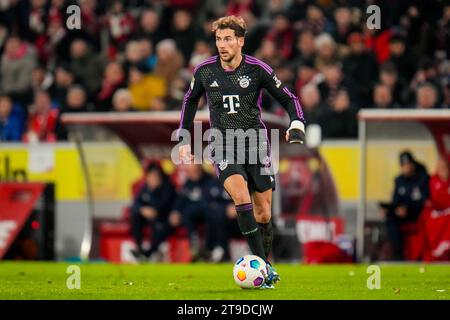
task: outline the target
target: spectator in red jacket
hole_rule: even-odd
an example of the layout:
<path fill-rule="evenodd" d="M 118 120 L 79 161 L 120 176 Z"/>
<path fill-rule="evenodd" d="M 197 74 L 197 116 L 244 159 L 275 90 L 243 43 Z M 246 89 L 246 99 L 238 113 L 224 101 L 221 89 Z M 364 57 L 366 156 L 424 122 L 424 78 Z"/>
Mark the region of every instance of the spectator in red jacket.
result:
<path fill-rule="evenodd" d="M 131 13 L 127 11 L 122 1 L 115 0 L 111 4 L 108 12 L 106 16 L 111 43 L 114 48 L 113 51 L 122 51 L 125 47 L 127 42 L 137 28 L 137 23 Z"/>
<path fill-rule="evenodd" d="M 285 59 L 290 59 L 292 56 L 292 51 L 293 47 L 292 44 L 294 41 L 294 34 L 292 26 L 287 16 L 281 12 L 277 12 L 273 17 L 273 22 L 272 27 L 266 35 L 266 39 L 271 41 L 275 44 L 277 51 L 278 55 Z"/>
<path fill-rule="evenodd" d="M 105 69 L 100 90 L 99 91 L 96 96 L 96 111 L 111 111 L 113 107 L 113 96 L 115 92 L 121 88 L 125 88 L 126 86 L 125 75 L 121 64 L 117 62 L 109 62 Z"/>
<path fill-rule="evenodd" d="M 37 91 L 35 95 L 34 101 L 30 108 L 31 111 L 28 123 L 28 130 L 23 138 L 24 142 L 53 142 L 57 141 L 55 132 L 58 116 L 58 109 L 52 108 L 49 94 L 45 91 Z"/>
<path fill-rule="evenodd" d="M 442 210 L 450 207 L 450 183 L 449 164 L 442 156 L 438 159 L 436 172 L 430 179 L 430 199 L 434 208 L 438 210 Z"/>

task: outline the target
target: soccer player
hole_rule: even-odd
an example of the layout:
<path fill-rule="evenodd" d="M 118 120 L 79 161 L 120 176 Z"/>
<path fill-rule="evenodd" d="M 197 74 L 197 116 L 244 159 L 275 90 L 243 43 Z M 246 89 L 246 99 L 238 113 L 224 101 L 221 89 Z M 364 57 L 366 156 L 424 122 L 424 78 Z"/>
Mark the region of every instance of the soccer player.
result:
<path fill-rule="evenodd" d="M 181 141 L 180 130 L 185 129 L 189 130 L 194 119 L 200 97 L 205 93 L 208 102 L 210 113 L 211 127 L 221 132 L 225 138 L 228 129 L 255 130 L 265 130 L 265 126 L 261 119 L 261 107 L 262 89 L 266 89 L 287 111 L 291 121 L 285 137 L 289 142 L 304 143 L 304 118 L 298 99 L 279 80 L 270 66 L 255 58 L 242 53 L 246 28 L 245 22 L 240 17 L 228 16 L 219 19 L 213 23 L 217 49 L 219 54 L 207 59 L 196 67 L 188 90 L 184 97 L 178 134 L 180 142 L 179 157 L 185 161 L 191 161 L 195 158 L 191 153 L 190 142 Z M 239 228 L 246 239 L 253 254 L 262 257 L 268 264 L 268 272 L 264 288 L 272 288 L 281 278 L 267 259 L 271 248 L 273 235 L 271 219 L 271 211 L 272 191 L 275 187 L 274 175 L 264 174 L 264 168 L 270 164 L 270 148 L 266 131 L 263 139 L 245 140 L 244 150 L 236 147 L 235 140 L 218 142 L 214 141 L 215 145 L 212 154 L 217 175 L 236 206 Z M 265 148 L 268 156 L 253 163 L 249 159 L 252 153 L 259 152 L 260 148 Z M 217 146 L 222 142 L 223 152 L 217 152 Z M 244 154 L 244 164 L 237 161 Z"/>

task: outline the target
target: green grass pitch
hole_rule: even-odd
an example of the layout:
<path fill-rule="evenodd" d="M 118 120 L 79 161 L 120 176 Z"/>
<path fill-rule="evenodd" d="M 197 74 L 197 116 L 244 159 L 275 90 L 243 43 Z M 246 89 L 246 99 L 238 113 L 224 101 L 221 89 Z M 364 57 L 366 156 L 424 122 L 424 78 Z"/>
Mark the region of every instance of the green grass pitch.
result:
<path fill-rule="evenodd" d="M 161 264 L 121 265 L 97 263 L 79 263 L 81 274 L 81 289 L 67 289 L 66 281 L 70 274 L 66 273 L 69 263 L 11 262 L 0 262 L 0 299 L 161 299 L 166 300 L 189 299 L 222 299 L 231 300 L 270 299 L 418 299 L 450 300 L 450 265 L 394 264 L 380 264 L 381 276 L 381 288 L 372 290 L 367 289 L 367 265 L 324 265 L 276 264 L 277 269 L 283 279 L 274 290 L 243 290 L 235 285 L 232 276 L 232 264 Z"/>

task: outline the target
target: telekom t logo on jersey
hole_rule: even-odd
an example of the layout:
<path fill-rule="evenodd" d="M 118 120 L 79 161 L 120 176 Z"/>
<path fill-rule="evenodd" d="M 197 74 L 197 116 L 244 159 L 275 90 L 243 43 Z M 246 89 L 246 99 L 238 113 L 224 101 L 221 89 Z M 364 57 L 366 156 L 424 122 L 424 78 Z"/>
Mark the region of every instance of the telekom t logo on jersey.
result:
<path fill-rule="evenodd" d="M 240 107 L 239 99 L 239 95 L 223 95 L 223 98 L 224 108 L 228 109 L 229 107 L 230 111 L 226 114 L 233 114 L 238 112 L 235 109 L 235 107 Z"/>

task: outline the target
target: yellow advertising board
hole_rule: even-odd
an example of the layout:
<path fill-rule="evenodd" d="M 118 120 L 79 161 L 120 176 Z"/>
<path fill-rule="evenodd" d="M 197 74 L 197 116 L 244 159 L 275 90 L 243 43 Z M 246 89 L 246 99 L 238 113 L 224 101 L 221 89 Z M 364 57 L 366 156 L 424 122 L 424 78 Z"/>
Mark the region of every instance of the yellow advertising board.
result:
<path fill-rule="evenodd" d="M 10 180 L 19 181 L 38 181 L 55 183 L 57 200 L 70 201 L 77 201 L 86 199 L 86 186 L 78 152 L 75 146 L 71 144 L 44 144 L 37 146 L 33 146 L 21 144 L 5 144 L 0 147 L 0 181 Z M 129 200 L 131 195 L 130 185 L 141 176 L 139 163 L 128 149 L 122 145 L 106 144 L 87 145 L 85 150 L 87 154 L 86 159 L 94 197 L 97 200 Z"/>
<path fill-rule="evenodd" d="M 11 180 L 45 181 L 56 183 L 56 200 L 71 201 L 77 201 L 86 199 L 86 187 L 78 153 L 75 145 L 67 143 L 43 144 L 36 146 L 21 144 L 0 144 L 0 181 Z M 125 145 L 116 143 L 86 143 L 84 147 L 89 174 L 91 181 L 94 200 L 123 200 L 128 201 L 131 197 L 131 185 L 142 176 L 141 166 L 132 153 Z M 355 142 L 340 142 L 338 143 L 326 143 L 320 147 L 320 151 L 328 166 L 335 182 L 339 196 L 342 201 L 357 201 L 359 196 L 360 156 L 359 144 Z M 389 200 L 392 191 L 394 177 L 399 174 L 398 153 L 405 147 L 404 143 L 393 143 L 369 144 L 367 152 L 367 195 L 369 200 Z M 410 149 L 427 167 L 429 172 L 433 172 L 435 162 L 437 157 L 434 145 L 430 142 L 423 144 L 412 144 Z M 162 163 L 165 170 L 168 174 L 174 169 L 169 160 Z"/>

